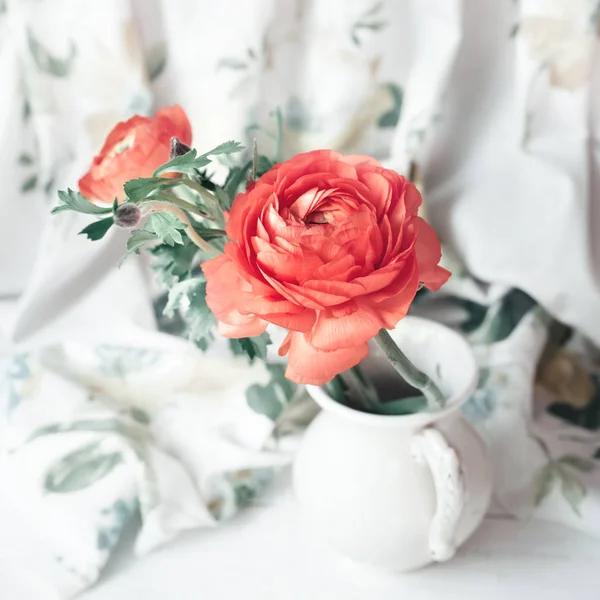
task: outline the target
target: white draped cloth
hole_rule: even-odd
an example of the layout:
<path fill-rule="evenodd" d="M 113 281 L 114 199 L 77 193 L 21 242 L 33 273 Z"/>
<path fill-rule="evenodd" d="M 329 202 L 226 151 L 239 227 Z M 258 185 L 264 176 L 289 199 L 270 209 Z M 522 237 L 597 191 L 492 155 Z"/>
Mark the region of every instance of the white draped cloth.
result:
<path fill-rule="evenodd" d="M 23 522 L 55 520 L 68 530 L 68 515 L 79 514 L 78 529 L 62 539 L 58 527 L 44 532 L 28 560 L 67 597 L 95 580 L 123 526 L 135 509 L 148 516 L 137 544 L 141 553 L 175 536 L 183 528 L 215 523 L 216 502 L 235 510 L 243 493 L 255 493 L 262 484 L 262 468 L 284 465 L 290 459 L 275 431 L 282 423 L 254 413 L 246 404 L 243 385 L 266 383 L 264 369 L 240 366 L 239 387 L 201 386 L 233 360 L 202 356 L 157 330 L 152 308 L 153 285 L 141 260 L 115 270 L 125 242 L 116 234 L 94 244 L 76 236 L 83 223 L 77 215 L 49 216 L 58 189 L 75 186 L 114 123 L 136 113 L 147 114 L 164 105 L 181 103 L 192 121 L 195 146 L 208 149 L 230 138 L 246 142 L 256 136 L 263 153 L 274 154 L 278 111 L 281 116 L 282 156 L 322 147 L 369 154 L 405 174 L 411 165 L 424 184 L 428 218 L 443 240 L 454 276 L 443 298 L 425 301 L 418 309 L 460 327 L 471 339 L 481 365 L 480 389 L 466 411 L 491 446 L 496 507 L 514 515 L 536 514 L 600 534 L 600 482 L 594 457 L 600 447 L 600 361 L 593 345 L 600 346 L 600 144 L 600 76 L 597 34 L 600 9 L 599 0 L 106 0 L 0 0 L 0 351 L 5 368 L 0 435 L 4 467 L 20 492 Z M 190 396 L 200 415 L 208 402 L 211 425 L 156 437 L 171 413 L 186 421 Z M 552 334 L 550 316 L 576 331 L 546 362 L 542 351 Z M 66 458 L 94 468 L 88 487 L 53 468 Z M 140 477 L 140 463 L 157 472 L 158 500 L 144 513 L 150 480 Z M 95 421 L 91 430 L 39 435 L 40 427 Z M 211 444 L 236 446 L 236 461 L 218 463 Z M 98 432 L 99 422 L 130 426 L 108 436 Z M 140 461 L 131 427 L 142 434 L 145 460 Z M 72 492 L 48 494 L 41 482 Z M 162 386 L 152 387 L 152 373 L 163 373 Z M 526 310 L 518 309 L 524 291 L 532 301 Z M 167 378 L 186 381 L 180 386 L 164 384 Z M 179 480 L 166 486 L 167 472 Z M 192 379 L 186 368 L 205 374 Z M 197 442 L 203 431 L 211 443 Z"/>

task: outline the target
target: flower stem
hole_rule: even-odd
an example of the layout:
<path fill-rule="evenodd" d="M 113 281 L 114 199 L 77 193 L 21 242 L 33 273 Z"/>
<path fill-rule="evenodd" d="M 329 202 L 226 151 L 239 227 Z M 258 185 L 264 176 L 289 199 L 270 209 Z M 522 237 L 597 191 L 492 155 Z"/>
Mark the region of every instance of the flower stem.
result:
<path fill-rule="evenodd" d="M 387 330 L 381 329 L 374 339 L 394 368 L 404 379 L 408 383 L 421 391 L 427 400 L 428 405 L 431 410 L 442 408 L 444 405 L 444 398 L 441 392 L 435 383 L 424 373 L 417 368 L 399 348 L 393 340 Z"/>
<path fill-rule="evenodd" d="M 205 252 L 210 254 L 213 257 L 218 256 L 221 252 L 202 238 L 194 229 L 192 224 L 184 211 L 168 202 L 154 201 L 154 200 L 147 203 L 151 205 L 148 210 L 148 214 L 162 211 L 170 212 L 178 217 L 181 221 L 187 225 L 185 232 L 193 243 Z"/>

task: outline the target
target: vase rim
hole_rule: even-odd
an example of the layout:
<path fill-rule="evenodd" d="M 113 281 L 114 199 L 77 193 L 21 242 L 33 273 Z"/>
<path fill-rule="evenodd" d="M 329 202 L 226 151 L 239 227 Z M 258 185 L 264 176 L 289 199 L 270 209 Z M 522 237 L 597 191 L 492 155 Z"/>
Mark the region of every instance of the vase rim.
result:
<path fill-rule="evenodd" d="M 466 350 L 465 354 L 467 361 L 462 367 L 470 372 L 468 382 L 459 389 L 454 390 L 447 398 L 443 408 L 433 411 L 425 411 L 404 415 L 381 415 L 360 411 L 337 402 L 326 393 L 323 387 L 310 385 L 306 386 L 308 392 L 322 409 L 352 421 L 374 426 L 415 428 L 422 427 L 446 417 L 459 410 L 475 391 L 477 380 L 477 366 L 473 352 L 467 341 L 461 334 L 442 324 L 427 318 L 412 316 L 407 316 L 402 320 L 418 326 L 425 326 L 431 329 L 436 329 L 444 335 L 449 342 Z"/>

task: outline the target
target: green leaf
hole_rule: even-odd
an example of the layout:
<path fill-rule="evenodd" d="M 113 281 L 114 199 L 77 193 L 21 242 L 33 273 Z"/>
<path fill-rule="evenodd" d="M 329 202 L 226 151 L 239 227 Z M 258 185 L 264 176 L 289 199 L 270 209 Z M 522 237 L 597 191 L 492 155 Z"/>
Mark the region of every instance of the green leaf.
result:
<path fill-rule="evenodd" d="M 585 486 L 574 476 L 563 469 L 558 469 L 558 474 L 561 481 L 561 493 L 572 509 L 578 516 L 582 516 L 580 510 L 581 504 L 587 493 Z"/>
<path fill-rule="evenodd" d="M 594 470 L 596 466 L 593 460 L 585 457 L 574 455 L 567 455 L 560 458 L 559 461 L 562 465 L 567 465 L 575 469 L 584 473 L 588 473 Z"/>
<path fill-rule="evenodd" d="M 265 385 L 255 384 L 251 385 L 246 391 L 246 399 L 250 408 L 256 412 L 264 415 L 274 421 L 280 416 L 284 408 L 293 396 L 296 390 L 296 385 L 285 378 L 285 366 L 278 364 L 270 364 L 266 366 L 271 375 L 271 379 L 269 383 Z"/>
<path fill-rule="evenodd" d="M 188 336 L 191 340 L 195 341 L 206 338 L 211 332 L 217 324 L 217 320 L 208 306 L 206 302 L 206 282 L 199 284 L 188 292 L 189 306 L 183 316 L 189 326 Z"/>
<path fill-rule="evenodd" d="M 61 203 L 52 210 L 52 214 L 68 210 L 85 214 L 107 214 L 112 212 L 112 207 L 100 207 L 90 202 L 82 195 L 78 192 L 68 189 L 67 191 L 58 191 L 58 196 Z"/>
<path fill-rule="evenodd" d="M 232 199 L 229 195 L 223 188 L 219 186 L 215 186 L 214 192 L 217 199 L 219 203 L 219 205 L 223 211 L 228 211 L 231 209 Z"/>
<path fill-rule="evenodd" d="M 144 229 L 136 229 L 131 232 L 130 236 L 127 241 L 127 250 L 130 252 L 134 252 L 139 254 L 140 249 L 147 244 L 151 242 L 155 241 L 159 239 L 155 233 Z"/>
<path fill-rule="evenodd" d="M 30 191 L 34 189 L 37 185 L 38 179 L 37 175 L 31 175 L 31 176 L 24 180 L 21 186 L 21 191 L 25 193 Z"/>
<path fill-rule="evenodd" d="M 534 477 L 533 486 L 534 505 L 539 506 L 552 490 L 559 477 L 557 468 L 553 462 L 551 462 L 538 470 Z"/>
<path fill-rule="evenodd" d="M 271 344 L 270 336 L 265 332 L 259 336 L 247 338 L 231 339 L 229 341 L 230 347 L 234 355 L 247 355 L 251 362 L 256 358 L 263 360 L 266 360 L 267 352 L 267 346 Z"/>
<path fill-rule="evenodd" d="M 385 415 L 402 415 L 413 414 L 419 412 L 427 411 L 427 399 L 423 396 L 414 396 L 380 403 L 369 407 L 373 413 Z"/>
<path fill-rule="evenodd" d="M 92 485 L 109 474 L 122 460 L 119 452 L 103 453 L 99 442 L 94 442 L 67 455 L 53 464 L 47 472 L 44 483 L 46 491 L 54 493 L 69 493 L 79 491 Z"/>
<path fill-rule="evenodd" d="M 179 180 L 173 179 L 167 179 L 159 177 L 152 177 L 150 178 L 138 178 L 127 181 L 123 186 L 125 193 L 130 201 L 137 202 L 153 197 L 180 184 Z"/>
<path fill-rule="evenodd" d="M 164 43 L 158 43 L 151 48 L 147 58 L 148 70 L 148 76 L 151 82 L 159 77 L 165 69 L 167 62 L 167 45 Z"/>
<path fill-rule="evenodd" d="M 24 152 L 19 155 L 18 160 L 19 164 L 26 166 L 34 164 L 34 158 L 29 154 Z"/>
<path fill-rule="evenodd" d="M 159 212 L 150 214 L 149 225 L 153 231 L 163 243 L 172 246 L 176 244 L 183 244 L 183 238 L 180 230 L 186 229 L 187 225 L 180 220 L 176 215 L 168 212 Z"/>
<path fill-rule="evenodd" d="M 187 279 L 174 284 L 169 290 L 167 302 L 163 310 L 164 315 L 170 318 L 174 316 L 176 309 L 180 308 L 183 299 L 187 300 L 188 306 L 190 302 L 187 294 L 191 292 L 198 286 L 205 285 L 206 281 L 204 277 L 197 277 L 195 278 Z"/>
<path fill-rule="evenodd" d="M 183 173 L 189 176 L 193 176 L 197 175 L 197 170 L 205 167 L 212 162 L 208 157 L 212 156 L 237 153 L 245 148 L 239 143 L 234 141 L 228 141 L 201 155 L 197 155 L 197 151 L 194 148 L 185 154 L 175 157 L 154 171 L 154 178 L 163 173 L 174 172 Z"/>
<path fill-rule="evenodd" d="M 153 256 L 151 267 L 165 286 L 169 287 L 180 280 L 190 276 L 191 272 L 199 267 L 199 260 L 198 258 L 199 250 L 195 244 L 186 237 L 183 245 L 170 246 L 162 244 L 153 247 L 150 251 Z"/>
<path fill-rule="evenodd" d="M 78 233 L 81 234 L 86 235 L 89 240 L 95 241 L 103 238 L 113 224 L 114 220 L 112 216 L 93 222 Z"/>
<path fill-rule="evenodd" d="M 277 398 L 273 390 L 256 384 L 255 384 L 246 389 L 246 399 L 249 406 L 253 411 L 266 416 L 273 421 L 277 419 L 283 410 L 284 406 Z"/>
<path fill-rule="evenodd" d="M 31 30 L 27 30 L 27 37 L 29 50 L 38 69 L 43 72 L 50 74 L 56 77 L 67 77 L 71 71 L 76 54 L 76 50 L 75 45 L 71 41 L 69 53 L 67 57 L 63 59 L 57 58 L 49 53 L 36 39 Z"/>
<path fill-rule="evenodd" d="M 378 120 L 378 126 L 382 128 L 391 128 L 396 126 L 400 117 L 403 99 L 403 91 L 399 86 L 393 83 L 389 83 L 384 86 L 392 97 L 393 105 L 391 109 L 380 116 Z"/>

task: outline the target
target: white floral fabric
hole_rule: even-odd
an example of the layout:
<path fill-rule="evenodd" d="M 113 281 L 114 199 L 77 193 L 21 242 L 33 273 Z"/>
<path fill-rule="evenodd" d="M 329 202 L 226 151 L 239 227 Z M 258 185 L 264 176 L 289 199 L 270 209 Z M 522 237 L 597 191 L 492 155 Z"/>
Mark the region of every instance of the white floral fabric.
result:
<path fill-rule="evenodd" d="M 0 208 L 0 346 L 3 364 L 0 440 L 6 477 L 20 493 L 23 523 L 56 523 L 55 528 L 34 530 L 29 569 L 36 569 L 67 597 L 95 581 L 123 527 L 138 510 L 144 518 L 137 549 L 144 552 L 190 527 L 209 526 L 233 512 L 255 493 L 277 466 L 289 460 L 286 435 L 310 417 L 310 405 L 286 406 L 276 370 L 238 365 L 222 353 L 209 359 L 158 330 L 152 302 L 156 290 L 141 259 L 114 269 L 123 252 L 123 239 L 115 234 L 92 244 L 76 235 L 83 225 L 78 215 L 48 216 L 58 188 L 74 187 L 114 122 L 176 102 L 191 116 L 195 146 L 209 148 L 229 138 L 247 142 L 256 137 L 263 152 L 282 157 L 321 147 L 370 154 L 403 173 L 412 172 L 424 187 L 427 215 L 445 244 L 445 259 L 455 275 L 440 295 L 420 297 L 414 309 L 456 327 L 470 339 L 481 366 L 479 388 L 464 411 L 489 443 L 495 482 L 495 510 L 556 520 L 599 535 L 600 363 L 600 240 L 597 43 L 599 0 L 248 0 L 104 0 L 0 0 L 0 142 L 2 149 Z M 223 388 L 213 374 L 238 368 L 239 386 Z M 283 134 L 279 148 L 274 138 L 279 122 Z M 68 517 L 78 515 L 76 536 Z"/>

